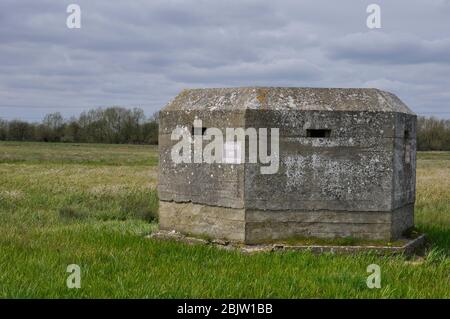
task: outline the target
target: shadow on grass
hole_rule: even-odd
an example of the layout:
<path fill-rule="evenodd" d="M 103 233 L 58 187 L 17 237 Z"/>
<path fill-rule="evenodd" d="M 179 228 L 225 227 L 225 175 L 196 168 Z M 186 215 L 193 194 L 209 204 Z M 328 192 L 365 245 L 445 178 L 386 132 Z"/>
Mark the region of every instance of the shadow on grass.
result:
<path fill-rule="evenodd" d="M 418 228 L 421 232 L 425 233 L 427 237 L 427 241 L 431 248 L 431 249 L 440 250 L 448 259 L 450 256 L 450 229 L 442 225 L 419 225 Z"/>
<path fill-rule="evenodd" d="M 88 217 L 88 213 L 85 211 L 72 206 L 66 206 L 59 209 L 59 215 L 61 219 L 65 221 L 86 219 Z"/>
<path fill-rule="evenodd" d="M 147 196 L 143 197 L 137 198 L 133 200 L 126 200 L 126 199 L 121 202 L 121 211 L 127 218 L 132 218 L 144 220 L 150 222 L 158 222 L 158 217 L 159 201 L 156 192 L 152 192 L 148 198 Z"/>
<path fill-rule="evenodd" d="M 159 201 L 156 192 L 152 192 L 149 194 L 147 193 L 124 197 L 117 201 L 116 201 L 115 205 L 107 205 L 110 203 L 104 202 L 105 205 L 100 204 L 93 205 L 90 207 L 85 205 L 87 203 L 75 203 L 66 205 L 59 209 L 59 217 L 65 222 L 85 220 L 89 218 L 103 221 L 116 220 L 122 221 L 132 219 L 137 219 L 149 222 L 158 222 L 158 217 Z"/>

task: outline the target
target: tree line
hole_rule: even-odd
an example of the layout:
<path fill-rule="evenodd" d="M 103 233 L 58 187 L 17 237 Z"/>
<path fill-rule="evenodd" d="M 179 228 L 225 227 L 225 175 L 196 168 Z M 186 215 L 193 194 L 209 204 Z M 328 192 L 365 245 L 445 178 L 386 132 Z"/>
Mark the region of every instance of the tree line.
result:
<path fill-rule="evenodd" d="M 65 120 L 59 112 L 47 114 L 40 123 L 34 123 L 18 120 L 5 121 L 0 119 L 0 140 L 27 141 L 66 142 L 107 143 L 120 144 L 124 143 L 137 144 L 158 144 L 158 117 L 157 112 L 149 117 L 145 116 L 144 112 L 141 108 L 128 109 L 120 107 L 111 107 L 94 109 L 81 113 L 79 117 L 73 117 Z M 450 151 L 450 120 L 427 117 L 418 117 L 417 126 L 417 141 L 418 149 L 423 151 L 430 150 Z"/>
<path fill-rule="evenodd" d="M 417 149 L 425 151 L 429 150 L 444 151 L 450 151 L 450 120 L 446 119 L 439 119 L 432 117 L 418 117 L 417 124 Z"/>
<path fill-rule="evenodd" d="M 104 143 L 119 144 L 129 143 L 132 144 L 158 144 L 158 117 L 157 113 L 147 118 L 143 110 L 139 108 L 129 109 L 118 107 L 92 109 L 86 112 L 82 112 L 79 117 L 73 117 L 69 119 L 64 119 L 62 115 L 58 112 L 47 114 L 40 123 L 31 123 L 20 120 L 5 121 L 0 119 L 0 140 L 27 141 L 62 142 Z"/>

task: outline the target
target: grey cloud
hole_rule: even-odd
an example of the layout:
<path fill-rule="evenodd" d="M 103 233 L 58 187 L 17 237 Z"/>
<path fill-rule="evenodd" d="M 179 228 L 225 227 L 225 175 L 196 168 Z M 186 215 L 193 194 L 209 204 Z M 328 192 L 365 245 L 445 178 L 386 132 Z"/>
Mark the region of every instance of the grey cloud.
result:
<path fill-rule="evenodd" d="M 140 106 L 149 114 L 161 107 L 182 89 L 188 87 L 258 85 L 319 86 L 345 87 L 376 86 L 396 93 L 418 112 L 449 112 L 450 98 L 447 93 L 450 86 L 450 40 L 449 0 L 378 1 L 382 8 L 383 29 L 368 32 L 365 23 L 368 0 L 360 1 L 281 0 L 277 1 L 245 0 L 214 1 L 206 0 L 188 0 L 184 1 L 162 0 L 106 1 L 3 0 L 0 5 L 0 118 L 23 114 L 23 118 L 41 116 L 50 110 L 59 109 L 67 116 L 95 106 L 122 105 L 127 107 Z M 82 27 L 79 31 L 66 29 L 66 5 L 77 2 L 82 8 Z"/>
<path fill-rule="evenodd" d="M 243 63 L 234 65 L 229 67 L 227 66 L 215 68 L 197 68 L 186 65 L 181 66 L 169 73 L 169 77 L 176 81 L 199 83 L 210 83 L 217 85 L 225 82 L 229 85 L 242 85 L 246 86 L 259 85 L 278 85 L 282 84 L 287 85 L 293 81 L 306 80 L 319 80 L 322 70 L 318 67 L 306 61 L 295 59 L 285 60 L 273 61 L 265 63 L 261 62 L 257 63 Z"/>
<path fill-rule="evenodd" d="M 346 35 L 339 39 L 332 41 L 328 47 L 328 52 L 331 58 L 340 59 L 345 59 L 365 63 L 409 64 L 418 63 L 450 63 L 450 37 L 441 39 L 429 40 L 422 39 L 410 34 L 403 34 L 387 33 L 380 31 L 369 31 L 369 32 Z"/>

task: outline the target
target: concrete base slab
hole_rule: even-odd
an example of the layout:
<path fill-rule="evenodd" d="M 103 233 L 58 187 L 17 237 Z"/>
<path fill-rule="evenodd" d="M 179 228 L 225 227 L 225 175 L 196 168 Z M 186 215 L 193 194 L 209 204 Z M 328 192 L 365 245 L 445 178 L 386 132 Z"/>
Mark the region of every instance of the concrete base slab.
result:
<path fill-rule="evenodd" d="M 422 234 L 413 239 L 404 238 L 400 240 L 401 244 L 396 246 L 391 246 L 357 245 L 353 246 L 323 245 L 289 245 L 280 243 L 270 244 L 247 245 L 237 242 L 225 240 L 210 240 L 187 236 L 174 230 L 170 231 L 164 230 L 159 230 L 147 236 L 148 238 L 158 240 L 172 240 L 189 244 L 196 244 L 211 245 L 221 249 L 232 250 L 238 250 L 244 253 L 271 252 L 282 251 L 309 251 L 316 254 L 326 253 L 341 254 L 351 254 L 367 252 L 371 252 L 380 255 L 404 255 L 408 256 L 416 254 L 424 247 L 426 236 Z"/>

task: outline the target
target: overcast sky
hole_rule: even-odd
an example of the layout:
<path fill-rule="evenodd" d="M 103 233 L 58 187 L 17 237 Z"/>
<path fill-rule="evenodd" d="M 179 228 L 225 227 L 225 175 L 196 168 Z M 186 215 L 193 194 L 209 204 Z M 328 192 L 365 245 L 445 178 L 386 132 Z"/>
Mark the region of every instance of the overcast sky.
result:
<path fill-rule="evenodd" d="M 368 87 L 381 88 L 395 93 L 418 114 L 450 118 L 450 0 L 366 1 L 357 0 L 323 1 L 194 0 L 190 1 L 148 0 L 77 0 L 0 0 L 0 118 L 9 119 L 18 118 L 31 121 L 40 120 L 45 113 L 59 111 L 67 117 L 91 108 L 118 105 L 128 107 L 142 107 L 148 116 L 158 110 L 184 88 L 246 86 Z M 71 2 L 81 6 L 81 29 L 68 29 L 66 8 Z M 366 7 L 374 2 L 381 6 L 381 29 L 368 29 Z"/>

